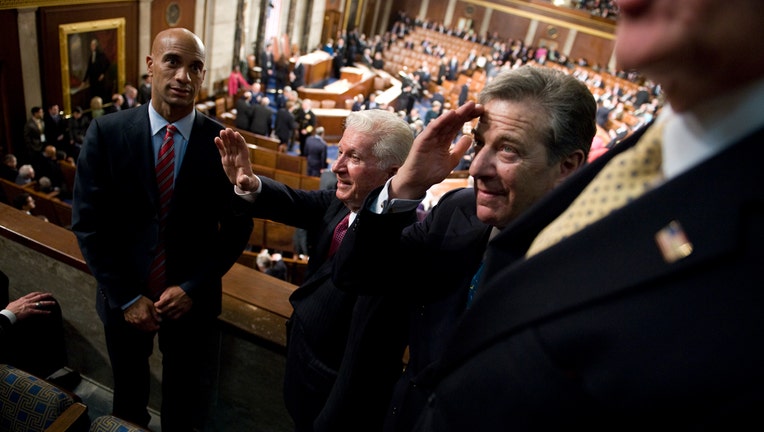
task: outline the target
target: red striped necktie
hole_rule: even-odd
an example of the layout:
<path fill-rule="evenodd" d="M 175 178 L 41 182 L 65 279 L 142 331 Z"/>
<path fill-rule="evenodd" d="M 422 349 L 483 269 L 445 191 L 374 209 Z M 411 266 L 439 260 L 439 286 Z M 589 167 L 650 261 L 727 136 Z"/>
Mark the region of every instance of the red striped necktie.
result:
<path fill-rule="evenodd" d="M 347 231 L 349 224 L 349 219 L 350 213 L 347 214 L 338 224 L 335 228 L 328 256 L 332 256 L 336 251 L 341 243 Z"/>
<path fill-rule="evenodd" d="M 173 192 L 175 157 L 174 146 L 174 134 L 177 133 L 177 128 L 171 124 L 167 124 L 166 133 L 158 154 L 155 169 L 160 201 L 159 220 L 159 241 L 152 264 L 149 279 L 149 290 L 152 298 L 158 298 L 161 293 L 165 288 L 166 283 L 165 270 L 165 230 L 169 208 L 169 203 Z"/>

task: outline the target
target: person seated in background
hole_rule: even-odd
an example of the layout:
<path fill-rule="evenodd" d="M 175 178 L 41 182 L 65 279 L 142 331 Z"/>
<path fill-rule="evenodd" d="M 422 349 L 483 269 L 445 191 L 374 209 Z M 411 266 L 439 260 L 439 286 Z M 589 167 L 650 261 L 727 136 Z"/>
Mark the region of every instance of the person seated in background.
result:
<path fill-rule="evenodd" d="M 379 109 L 380 105 L 376 100 L 377 95 L 376 92 L 371 92 L 369 95 L 368 99 L 364 102 L 364 109 Z"/>
<path fill-rule="evenodd" d="M 15 183 L 18 185 L 25 185 L 30 183 L 35 180 L 35 171 L 32 165 L 28 164 L 24 164 L 19 168 L 17 178 L 16 176 Z"/>
<path fill-rule="evenodd" d="M 114 113 L 122 110 L 122 106 L 124 103 L 124 99 L 123 95 L 119 93 L 114 93 L 111 98 L 111 104 L 107 104 L 104 108 L 106 114 Z"/>
<path fill-rule="evenodd" d="M 127 83 L 124 88 L 124 92 L 122 95 L 123 100 L 120 106 L 121 109 L 127 109 L 135 107 L 141 105 L 138 101 L 138 92 L 137 88 Z"/>
<path fill-rule="evenodd" d="M 9 364 L 34 375 L 52 382 L 71 391 L 81 379 L 76 371 L 66 371 L 67 355 L 61 306 L 50 292 L 31 292 L 9 302 L 10 279 L 4 272 L 0 271 L 0 334 L 0 363 Z"/>
<path fill-rule="evenodd" d="M 286 264 L 283 260 L 283 255 L 275 251 L 271 256 L 271 264 L 270 275 L 283 280 L 287 280 L 287 268 Z"/>
<path fill-rule="evenodd" d="M 100 117 L 106 113 L 103 106 L 103 99 L 99 96 L 94 96 L 90 101 L 90 118 L 93 119 Z"/>
<path fill-rule="evenodd" d="M 54 187 L 49 177 L 44 176 L 39 178 L 38 185 L 38 191 L 44 194 L 49 194 L 60 191 L 55 187 Z"/>
<path fill-rule="evenodd" d="M 13 207 L 24 212 L 29 215 L 31 215 L 48 222 L 48 218 L 43 215 L 35 215 L 31 212 L 36 208 L 36 203 L 34 197 L 30 193 L 26 192 L 22 192 L 14 198 L 12 203 Z"/>
<path fill-rule="evenodd" d="M 351 109 L 351 111 L 359 111 L 365 109 L 365 98 L 363 94 L 359 92 L 353 99 L 353 103 Z"/>
<path fill-rule="evenodd" d="M 275 254 L 271 255 L 267 249 L 263 249 L 258 255 L 256 259 L 256 263 L 259 271 L 282 280 L 286 280 L 286 265 L 283 261 L 281 254 Z"/>
<path fill-rule="evenodd" d="M 60 198 L 65 199 L 71 199 L 71 192 L 66 184 L 65 177 L 59 162 L 59 155 L 55 146 L 51 145 L 46 145 L 43 152 L 43 156 L 39 164 L 36 174 L 39 178 L 46 177 L 51 181 L 53 189 L 60 191 Z M 66 157 L 64 154 L 64 161 Z"/>
<path fill-rule="evenodd" d="M 15 196 L 12 202 L 13 207 L 19 210 L 23 211 L 27 214 L 32 215 L 31 210 L 35 208 L 35 201 L 33 197 L 27 192 L 22 192 Z"/>
<path fill-rule="evenodd" d="M 0 177 L 11 182 L 15 182 L 18 176 L 17 159 L 14 154 L 8 153 L 3 158 L 3 162 L 0 166 Z"/>
<path fill-rule="evenodd" d="M 257 269 L 262 272 L 267 274 L 271 267 L 272 261 L 268 249 L 263 249 L 257 254 L 256 261 Z"/>
<path fill-rule="evenodd" d="M 433 120 L 442 114 L 442 103 L 437 100 L 432 101 L 430 109 L 425 113 L 424 124 L 426 126 Z"/>

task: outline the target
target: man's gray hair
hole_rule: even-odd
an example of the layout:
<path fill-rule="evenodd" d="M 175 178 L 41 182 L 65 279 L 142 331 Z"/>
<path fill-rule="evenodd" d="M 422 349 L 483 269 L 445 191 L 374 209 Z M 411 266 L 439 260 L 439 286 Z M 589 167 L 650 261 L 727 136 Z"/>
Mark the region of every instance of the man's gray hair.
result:
<path fill-rule="evenodd" d="M 373 138 L 374 142 L 372 153 L 380 160 L 380 168 L 386 169 L 393 165 L 401 166 L 405 160 L 413 143 L 414 136 L 408 124 L 394 113 L 384 110 L 373 109 L 351 112 L 345 120 L 345 129 L 350 129 Z"/>

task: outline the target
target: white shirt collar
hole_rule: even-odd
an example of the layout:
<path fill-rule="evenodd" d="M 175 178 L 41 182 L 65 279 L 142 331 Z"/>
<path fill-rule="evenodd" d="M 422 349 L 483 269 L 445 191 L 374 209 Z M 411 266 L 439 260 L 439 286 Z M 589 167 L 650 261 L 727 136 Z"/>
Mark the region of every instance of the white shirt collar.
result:
<path fill-rule="evenodd" d="M 764 104 L 764 79 L 722 97 L 711 100 L 694 110 L 682 113 L 674 113 L 669 106 L 664 107 L 655 122 L 666 121 L 663 138 L 663 170 L 666 178 L 672 178 L 699 164 L 754 131 L 764 127 L 764 112 L 761 108 Z"/>
<path fill-rule="evenodd" d="M 152 104 L 149 103 L 149 114 L 151 130 L 151 135 L 153 136 L 160 132 L 169 122 L 165 119 L 154 109 Z M 195 108 L 190 114 L 173 123 L 177 127 L 180 134 L 187 140 L 189 139 L 195 117 L 196 111 Z"/>

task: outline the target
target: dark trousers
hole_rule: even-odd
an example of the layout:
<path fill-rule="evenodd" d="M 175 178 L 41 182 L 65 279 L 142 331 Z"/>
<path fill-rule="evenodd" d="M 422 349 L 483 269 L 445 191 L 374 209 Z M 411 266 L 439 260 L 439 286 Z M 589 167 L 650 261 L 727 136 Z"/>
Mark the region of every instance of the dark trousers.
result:
<path fill-rule="evenodd" d="M 4 353 L 0 355 L 1 361 L 12 365 L 38 377 L 45 378 L 67 365 L 67 356 L 61 308 L 57 301 L 49 315 L 42 315 L 16 322 L 8 336 L 8 343 L 3 349 Z M 1 310 L 5 305 L 4 303 L 0 308 Z"/>
<path fill-rule="evenodd" d="M 214 399 L 213 383 L 216 376 L 220 338 L 216 319 L 212 317 L 200 317 L 191 313 L 177 321 L 164 320 L 158 333 L 159 348 L 162 354 L 162 386 L 161 425 L 163 431 L 190 431 L 195 428 L 201 430 Z M 114 380 L 113 414 L 120 417 L 146 427 L 151 419 L 148 410 L 151 378 L 149 360 L 153 350 L 155 333 L 142 332 L 124 322 L 105 326 L 106 339 Z"/>
<path fill-rule="evenodd" d="M 17 322 L 1 335 L 2 349 L 0 349 L 0 363 L 6 363 L 41 378 L 45 378 L 67 365 L 67 356 L 61 306 L 57 302 L 50 308 L 51 314 L 43 315 Z M 9 302 L 10 280 L 4 272 L 0 271 L 0 309 L 4 309 Z"/>

